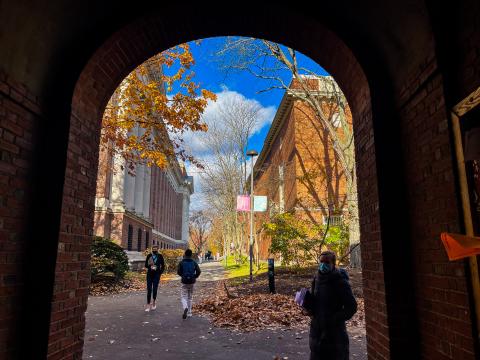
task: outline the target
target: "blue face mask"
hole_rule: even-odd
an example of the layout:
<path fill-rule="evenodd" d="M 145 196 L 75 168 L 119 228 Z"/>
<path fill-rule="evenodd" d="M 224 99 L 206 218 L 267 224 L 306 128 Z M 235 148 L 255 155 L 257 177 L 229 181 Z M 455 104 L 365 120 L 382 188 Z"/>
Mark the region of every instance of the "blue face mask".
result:
<path fill-rule="evenodd" d="M 322 273 L 329 273 L 333 268 L 331 264 L 324 263 L 320 263 L 319 267 L 319 271 Z"/>

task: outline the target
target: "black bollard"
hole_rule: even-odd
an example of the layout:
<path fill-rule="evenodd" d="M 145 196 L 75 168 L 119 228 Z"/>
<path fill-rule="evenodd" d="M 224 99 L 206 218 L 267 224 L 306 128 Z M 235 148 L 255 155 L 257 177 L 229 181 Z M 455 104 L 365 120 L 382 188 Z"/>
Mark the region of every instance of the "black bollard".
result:
<path fill-rule="evenodd" d="M 268 273 L 269 285 L 269 289 L 270 293 L 274 294 L 275 292 L 275 286 L 274 267 L 274 260 L 273 258 L 269 258 L 268 261 Z"/>

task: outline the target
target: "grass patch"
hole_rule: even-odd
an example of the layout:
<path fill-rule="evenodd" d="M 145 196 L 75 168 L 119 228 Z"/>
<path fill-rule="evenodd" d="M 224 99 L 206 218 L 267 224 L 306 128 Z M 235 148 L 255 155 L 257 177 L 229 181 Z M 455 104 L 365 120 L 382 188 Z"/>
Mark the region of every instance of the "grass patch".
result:
<path fill-rule="evenodd" d="M 228 279 L 235 278 L 249 276 L 250 272 L 250 265 L 247 257 L 243 258 L 241 264 L 236 264 L 233 256 L 227 258 L 227 264 L 225 267 L 225 262 L 223 262 L 223 265 L 228 274 Z M 254 276 L 255 275 L 267 272 L 268 268 L 267 262 L 260 262 L 260 268 L 257 268 L 254 263 L 252 272 Z"/>

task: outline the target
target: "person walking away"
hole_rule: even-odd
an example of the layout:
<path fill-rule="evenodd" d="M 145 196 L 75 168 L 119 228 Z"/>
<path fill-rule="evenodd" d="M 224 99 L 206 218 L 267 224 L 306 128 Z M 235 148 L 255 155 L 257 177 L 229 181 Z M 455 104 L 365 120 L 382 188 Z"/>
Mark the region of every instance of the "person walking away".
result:
<path fill-rule="evenodd" d="M 182 286 L 181 289 L 181 300 L 182 304 L 183 312 L 182 318 L 185 319 L 192 316 L 192 307 L 193 291 L 196 280 L 200 275 L 201 271 L 198 265 L 192 258 L 192 250 L 188 249 L 184 252 L 184 257 L 178 266 L 177 272 L 181 279 Z"/>
<path fill-rule="evenodd" d="M 148 254 L 145 261 L 145 268 L 147 268 L 147 274 L 146 278 L 147 282 L 147 304 L 145 307 L 145 311 L 156 310 L 156 302 L 158 286 L 160 281 L 161 274 L 163 273 L 165 268 L 165 264 L 163 256 L 158 252 L 158 245 L 152 245 L 152 253 Z M 153 295 L 153 303 L 151 306 L 152 293 Z"/>
<path fill-rule="evenodd" d="M 312 316 L 310 328 L 309 344 L 311 352 L 310 360 L 324 359 L 349 360 L 349 340 L 345 322 L 351 318 L 357 311 L 357 303 L 354 297 L 349 283 L 344 274 L 335 268 L 336 256 L 333 251 L 326 251 L 321 253 L 319 268 L 312 283 L 311 293 L 313 294 L 310 309 L 310 315 Z"/>

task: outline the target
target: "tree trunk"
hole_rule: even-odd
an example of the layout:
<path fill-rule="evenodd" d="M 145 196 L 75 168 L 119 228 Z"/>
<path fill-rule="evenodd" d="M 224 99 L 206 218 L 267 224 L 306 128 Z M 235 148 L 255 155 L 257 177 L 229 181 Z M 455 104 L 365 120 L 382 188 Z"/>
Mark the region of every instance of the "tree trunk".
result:
<path fill-rule="evenodd" d="M 254 242 L 255 252 L 255 263 L 258 271 L 260 265 L 259 254 L 259 236 L 258 233 Z"/>

